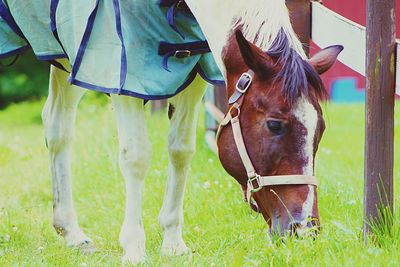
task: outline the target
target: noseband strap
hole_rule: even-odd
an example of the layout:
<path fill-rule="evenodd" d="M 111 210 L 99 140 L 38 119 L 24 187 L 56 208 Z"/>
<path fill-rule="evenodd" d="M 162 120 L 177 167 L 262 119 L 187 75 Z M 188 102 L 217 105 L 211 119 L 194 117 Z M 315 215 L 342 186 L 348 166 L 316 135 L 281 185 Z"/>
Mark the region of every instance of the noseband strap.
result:
<path fill-rule="evenodd" d="M 242 74 L 237 83 L 235 92 L 230 99 L 233 102 L 223 121 L 220 124 L 216 138 L 218 139 L 222 129 L 230 123 L 231 124 L 235 143 L 241 159 L 246 171 L 248 179 L 247 183 L 246 198 L 250 204 L 252 195 L 252 194 L 259 191 L 265 186 L 288 185 L 309 185 L 318 186 L 317 181 L 315 176 L 303 175 L 286 175 L 262 176 L 257 173 L 248 154 L 243 137 L 239 118 L 240 114 L 240 107 L 243 101 L 243 96 L 250 87 L 253 79 L 254 72 L 249 71 L 243 74 Z"/>

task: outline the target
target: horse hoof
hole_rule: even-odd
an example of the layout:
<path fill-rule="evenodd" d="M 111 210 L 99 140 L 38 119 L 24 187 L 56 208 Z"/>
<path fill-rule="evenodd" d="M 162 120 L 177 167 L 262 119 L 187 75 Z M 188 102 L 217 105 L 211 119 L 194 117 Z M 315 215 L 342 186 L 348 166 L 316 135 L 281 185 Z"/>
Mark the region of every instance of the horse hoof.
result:
<path fill-rule="evenodd" d="M 134 266 L 145 263 L 145 254 L 137 253 L 139 254 L 125 254 L 122 259 L 122 266 L 127 266 L 132 265 Z"/>
<path fill-rule="evenodd" d="M 88 237 L 81 230 L 78 230 L 74 231 L 66 231 L 64 236 L 68 246 L 71 247 L 76 248 L 80 250 L 85 253 L 90 254 L 95 252 L 96 250 L 92 240 Z"/>
<path fill-rule="evenodd" d="M 191 253 L 191 250 L 188 248 L 183 240 L 180 240 L 180 241 L 172 243 L 169 243 L 163 242 L 162 249 L 162 254 L 166 256 L 179 256 L 189 254 Z"/>
<path fill-rule="evenodd" d="M 95 253 L 97 250 L 97 249 L 94 245 L 92 241 L 86 240 L 88 241 L 86 241 L 78 246 L 76 247 L 84 254 L 90 255 Z"/>

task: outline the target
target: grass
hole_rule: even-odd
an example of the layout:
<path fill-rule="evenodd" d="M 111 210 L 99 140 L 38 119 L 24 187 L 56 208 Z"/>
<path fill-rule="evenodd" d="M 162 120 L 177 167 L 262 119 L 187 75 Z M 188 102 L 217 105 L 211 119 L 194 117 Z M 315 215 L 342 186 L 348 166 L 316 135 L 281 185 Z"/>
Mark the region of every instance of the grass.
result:
<path fill-rule="evenodd" d="M 185 219 L 184 236 L 187 244 L 196 252 L 189 256 L 169 258 L 160 256 L 162 233 L 157 219 L 163 198 L 167 169 L 166 137 L 168 129 L 168 120 L 165 114 L 149 115 L 148 124 L 153 146 L 153 162 L 145 183 L 143 216 L 147 240 L 148 266 L 385 266 L 398 266 L 400 262 L 400 215 L 394 214 L 395 227 L 391 235 L 382 232 L 380 246 L 368 242 L 365 246 L 362 238 L 363 190 L 364 105 L 339 105 L 327 104 L 325 108 L 327 127 L 317 158 L 316 171 L 319 181 L 319 207 L 323 228 L 319 238 L 302 240 L 292 239 L 269 246 L 266 225 L 261 217 L 255 220 L 250 219 L 247 206 L 242 202 L 242 193 L 235 181 L 224 172 L 216 156 L 207 149 L 203 140 L 204 125 L 202 116 L 199 124 L 197 152 L 192 165 L 185 198 L 184 215 Z M 96 98 L 92 96 L 85 98 L 78 113 L 77 134 L 74 148 L 73 171 L 74 198 L 81 225 L 85 231 L 94 241 L 99 251 L 92 255 L 84 255 L 79 250 L 66 247 L 62 239 L 57 236 L 52 226 L 52 197 L 47 155 L 40 115 L 43 102 L 24 103 L 12 106 L 0 112 L 0 266 L 118 266 L 123 253 L 117 241 L 123 218 L 124 198 L 124 182 L 119 170 L 117 160 L 117 141 L 114 117 L 109 103 L 105 97 Z M 397 136 L 395 140 L 398 149 L 400 142 L 400 110 L 397 106 L 396 128 Z M 395 192 L 395 204 L 399 204 L 400 190 L 396 183 Z M 397 163 L 395 170 L 395 179 L 400 177 L 400 167 Z M 399 150 L 396 150 L 396 160 L 400 158 Z"/>

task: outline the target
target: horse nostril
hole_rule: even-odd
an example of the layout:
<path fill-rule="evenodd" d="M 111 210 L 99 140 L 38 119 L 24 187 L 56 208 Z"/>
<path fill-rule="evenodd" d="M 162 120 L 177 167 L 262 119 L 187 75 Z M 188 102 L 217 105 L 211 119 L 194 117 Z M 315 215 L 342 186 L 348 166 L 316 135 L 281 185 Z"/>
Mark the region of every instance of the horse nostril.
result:
<path fill-rule="evenodd" d="M 319 226 L 314 223 L 310 222 L 309 222 L 305 225 L 299 222 L 292 222 L 291 224 L 290 222 L 288 229 L 291 236 L 296 237 L 302 237 L 300 238 L 307 237 L 316 237 L 319 233 Z"/>

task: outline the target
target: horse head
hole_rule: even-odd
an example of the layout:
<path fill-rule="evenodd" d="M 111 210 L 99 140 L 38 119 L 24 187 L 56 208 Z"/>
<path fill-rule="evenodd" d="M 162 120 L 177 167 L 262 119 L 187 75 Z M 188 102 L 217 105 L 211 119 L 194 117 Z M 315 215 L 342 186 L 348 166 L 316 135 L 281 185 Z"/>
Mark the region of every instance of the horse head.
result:
<path fill-rule="evenodd" d="M 330 68 L 343 48 L 342 46 L 331 46 L 322 50 L 309 59 L 304 59 L 291 47 L 283 29 L 278 34 L 266 53 L 252 43 L 246 40 L 241 31 L 237 30 L 229 39 L 228 45 L 224 49 L 224 62 L 226 67 L 227 89 L 230 100 L 230 109 L 225 120 L 224 127 L 220 129 L 218 141 L 219 155 L 222 164 L 226 171 L 237 180 L 242 187 L 246 197 L 252 208 L 261 213 L 270 227 L 271 231 L 282 235 L 288 232 L 300 234 L 309 229 L 317 229 L 319 225 L 319 217 L 317 201 L 317 189 L 314 177 L 314 162 L 319 143 L 325 129 L 325 124 L 320 103 L 326 96 L 325 88 L 319 76 Z M 236 121 L 240 121 L 240 126 L 236 126 Z M 266 182 L 260 185 L 262 178 Z"/>

